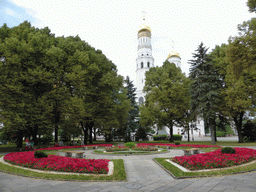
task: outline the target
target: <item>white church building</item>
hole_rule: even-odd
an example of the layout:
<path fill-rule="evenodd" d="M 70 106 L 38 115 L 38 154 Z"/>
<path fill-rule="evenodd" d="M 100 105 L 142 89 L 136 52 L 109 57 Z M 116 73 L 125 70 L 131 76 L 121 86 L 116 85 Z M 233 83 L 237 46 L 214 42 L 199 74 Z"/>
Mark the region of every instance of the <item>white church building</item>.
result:
<path fill-rule="evenodd" d="M 136 89 L 137 87 L 136 94 L 136 100 L 139 105 L 144 103 L 146 94 L 143 92 L 143 88 L 145 84 L 145 73 L 152 67 L 154 67 L 154 59 L 152 54 L 151 35 L 151 29 L 148 25 L 144 24 L 143 23 L 140 27 L 139 25 L 138 34 L 138 49 L 137 47 L 138 55 L 136 61 Z M 197 137 L 201 137 L 205 135 L 204 130 L 204 123 L 203 118 L 198 117 L 196 123 L 195 122 L 197 129 L 195 130 L 190 131 L 189 135 L 191 139 L 192 140 Z M 168 55 L 167 59 L 170 63 L 174 63 L 177 67 L 181 68 L 181 59 L 180 54 L 174 51 L 171 51 Z M 178 127 L 174 126 L 173 129 L 173 134 L 176 134 L 183 135 L 183 139 L 187 137 L 188 133 L 186 133 L 184 128 L 182 127 Z M 165 127 L 161 130 L 157 130 L 158 134 L 165 134 L 169 135 L 169 128 Z"/>

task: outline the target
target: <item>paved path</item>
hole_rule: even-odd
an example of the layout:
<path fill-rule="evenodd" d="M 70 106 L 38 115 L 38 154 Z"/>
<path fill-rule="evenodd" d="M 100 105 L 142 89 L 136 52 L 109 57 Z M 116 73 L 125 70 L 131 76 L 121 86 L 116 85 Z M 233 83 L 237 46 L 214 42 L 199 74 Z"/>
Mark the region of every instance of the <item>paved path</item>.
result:
<path fill-rule="evenodd" d="M 252 172 L 243 174 L 226 176 L 190 179 L 175 180 L 156 164 L 151 159 L 155 157 L 170 157 L 184 154 L 181 150 L 171 150 L 171 153 L 152 155 L 130 156 L 109 156 L 92 154 L 91 151 L 87 151 L 86 154 L 88 158 L 101 158 L 124 159 L 128 182 L 78 182 L 58 181 L 35 179 L 6 174 L 0 172 L 0 192 L 5 191 L 27 191 L 25 192 L 34 191 L 59 191 L 63 192 L 70 191 L 116 191 L 120 192 L 141 191 L 168 191 L 172 192 L 181 191 L 197 192 L 201 191 L 203 192 L 210 191 L 214 192 L 221 191 L 236 191 L 249 191 L 256 192 L 256 172 Z"/>

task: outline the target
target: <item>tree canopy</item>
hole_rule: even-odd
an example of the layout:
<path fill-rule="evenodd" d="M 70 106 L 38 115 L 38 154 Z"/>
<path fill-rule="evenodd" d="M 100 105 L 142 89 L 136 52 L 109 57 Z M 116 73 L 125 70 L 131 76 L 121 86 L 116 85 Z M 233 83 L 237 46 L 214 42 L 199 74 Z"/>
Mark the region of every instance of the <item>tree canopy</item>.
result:
<path fill-rule="evenodd" d="M 173 138 L 173 125 L 178 125 L 182 124 L 185 120 L 186 116 L 185 115 L 186 111 L 189 110 L 189 102 L 190 98 L 188 89 L 190 82 L 188 78 L 181 71 L 181 69 L 176 67 L 174 63 L 169 63 L 169 61 L 165 61 L 162 67 L 155 67 L 151 68 L 146 74 L 146 80 L 144 90 L 143 90 L 146 94 L 146 99 L 145 104 L 140 107 L 140 114 L 141 122 L 142 126 L 152 126 L 157 125 L 157 127 L 161 129 L 164 125 L 170 129 L 170 135 L 171 141 Z"/>

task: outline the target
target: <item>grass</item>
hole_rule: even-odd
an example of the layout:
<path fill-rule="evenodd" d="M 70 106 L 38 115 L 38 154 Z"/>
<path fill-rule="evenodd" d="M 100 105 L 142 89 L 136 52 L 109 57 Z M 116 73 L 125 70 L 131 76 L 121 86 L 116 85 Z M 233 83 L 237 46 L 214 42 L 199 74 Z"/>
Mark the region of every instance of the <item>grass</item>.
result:
<path fill-rule="evenodd" d="M 252 164 L 244 166 L 238 167 L 233 167 L 226 169 L 222 169 L 213 171 L 197 172 L 184 172 L 175 166 L 165 160 L 168 158 L 155 158 L 156 161 L 160 164 L 167 170 L 172 173 L 175 177 L 202 177 L 213 176 L 217 176 L 236 173 L 249 171 L 256 170 L 256 162 Z"/>
<path fill-rule="evenodd" d="M 91 174 L 93 175 L 70 175 L 58 174 L 40 173 L 28 170 L 25 170 L 21 168 L 18 168 L 1 163 L 0 164 L 0 170 L 6 172 L 14 174 L 32 177 L 43 179 L 65 180 L 70 180 L 79 181 L 79 180 L 83 181 L 87 180 L 102 181 L 121 181 L 126 180 L 126 175 L 125 170 L 124 163 L 122 159 L 117 159 L 113 160 L 110 160 L 114 162 L 114 171 L 113 175 L 109 176 L 98 176 Z"/>

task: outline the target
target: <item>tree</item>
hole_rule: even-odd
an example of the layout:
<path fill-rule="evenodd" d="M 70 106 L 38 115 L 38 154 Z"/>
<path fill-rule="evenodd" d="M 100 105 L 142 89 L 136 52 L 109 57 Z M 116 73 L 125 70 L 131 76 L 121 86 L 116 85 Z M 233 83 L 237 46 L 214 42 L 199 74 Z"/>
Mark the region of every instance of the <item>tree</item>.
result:
<path fill-rule="evenodd" d="M 141 139 L 144 141 L 147 140 L 147 133 L 148 129 L 144 127 L 143 128 L 140 124 L 137 130 L 136 129 L 135 140 L 138 141 Z"/>
<path fill-rule="evenodd" d="M 54 35 L 51 34 L 49 29 L 45 28 L 40 30 L 33 27 L 26 21 L 15 28 L 9 29 L 5 24 L 0 29 L 0 58 L 4 58 L 0 63 L 1 73 L 0 71 L 1 80 L 0 91 L 1 95 L 0 102 L 1 114 L 4 118 L 4 124 L 8 132 L 12 135 L 16 135 L 17 144 L 18 148 L 22 146 L 22 139 L 25 133 L 30 133 L 32 136 L 35 144 L 37 144 L 37 134 L 39 129 L 44 129 L 48 118 L 48 113 L 51 109 L 51 104 L 48 99 L 47 94 L 52 88 L 52 85 L 49 71 L 44 68 L 45 64 L 46 50 L 50 48 L 53 43 Z"/>
<path fill-rule="evenodd" d="M 170 141 L 174 140 L 173 139 L 173 125 L 180 125 L 185 119 L 185 113 L 189 108 L 189 100 L 190 100 L 188 88 L 190 83 L 189 79 L 181 72 L 181 69 L 176 67 L 174 63 L 169 63 L 169 61 L 165 61 L 162 67 L 155 67 L 151 68 L 146 74 L 146 80 L 144 90 L 146 93 L 146 100 L 145 105 L 140 106 L 140 118 L 141 125 L 146 127 L 150 125 L 151 126 L 156 125 L 159 127 L 167 126 L 170 130 Z"/>
<path fill-rule="evenodd" d="M 249 8 L 249 12 L 252 12 L 250 13 L 255 12 L 256 12 L 256 0 L 248 0 L 247 5 Z"/>
<path fill-rule="evenodd" d="M 221 102 L 220 92 L 222 85 L 221 79 L 217 69 L 214 65 L 212 58 L 207 55 L 208 48 L 204 47 L 202 42 L 196 51 L 193 55 L 194 59 L 189 61 L 191 65 L 189 77 L 192 81 L 190 89 L 191 99 L 191 106 L 193 114 L 203 114 L 205 122 L 208 122 L 211 132 L 212 144 L 215 144 L 216 138 L 216 116 L 218 112 L 218 107 Z"/>
<path fill-rule="evenodd" d="M 239 25 L 240 36 L 229 39 L 229 45 L 227 49 L 227 60 L 228 64 L 227 69 L 226 80 L 227 88 L 223 94 L 225 95 L 225 98 L 229 111 L 233 118 L 238 132 L 239 142 L 243 142 L 242 131 L 241 133 L 242 126 L 242 122 L 246 111 L 255 111 L 256 72 L 255 56 L 256 54 L 256 36 L 255 38 L 256 30 L 255 31 L 256 23 L 256 19 L 252 19 L 251 21 L 245 22 L 241 25 Z"/>
<path fill-rule="evenodd" d="M 25 22 L 16 27 L 10 29 L 5 25 L 0 28 L 0 84 L 0 93 L 2 94 L 0 100 L 1 115 L 4 119 L 4 123 L 8 134 L 17 140 L 18 146 L 22 146 L 22 139 L 24 135 L 32 135 L 35 144 L 37 144 L 37 133 L 44 134 L 47 129 L 55 129 L 55 141 L 58 141 L 58 135 L 59 129 L 69 132 L 67 125 L 72 125 L 71 131 L 78 127 L 84 132 L 85 142 L 86 144 L 89 135 L 89 142 L 92 143 L 92 131 L 95 125 L 117 127 L 126 120 L 129 107 L 129 101 L 126 101 L 126 91 L 123 86 L 123 77 L 118 75 L 116 67 L 112 62 L 105 57 L 100 50 L 96 50 L 83 41 L 78 37 L 61 37 L 55 38 L 48 28 L 40 29 L 32 27 L 30 23 Z M 68 121 L 72 118 L 72 122 Z"/>
<path fill-rule="evenodd" d="M 136 91 L 136 87 L 135 89 L 132 81 L 130 81 L 130 80 L 128 76 L 127 76 L 125 81 L 126 85 L 127 93 L 127 98 L 130 102 L 130 110 L 128 115 L 127 122 L 124 124 L 123 129 L 124 127 L 125 138 L 126 142 L 130 141 L 131 137 L 131 132 L 135 132 L 135 131 L 138 127 L 138 119 L 137 119 L 139 115 L 139 108 L 135 100 L 136 96 L 135 91 Z"/>

